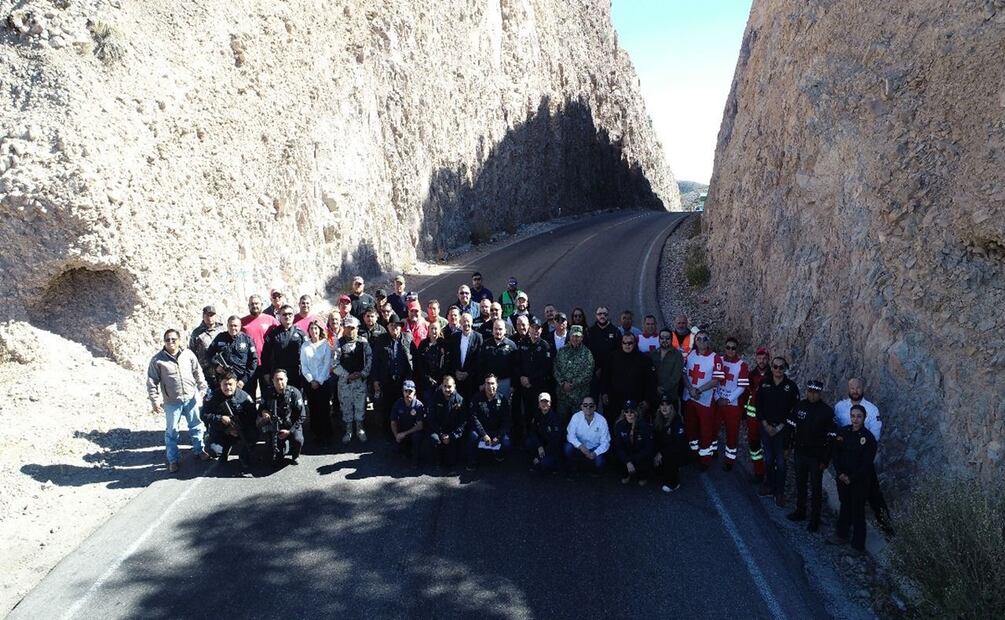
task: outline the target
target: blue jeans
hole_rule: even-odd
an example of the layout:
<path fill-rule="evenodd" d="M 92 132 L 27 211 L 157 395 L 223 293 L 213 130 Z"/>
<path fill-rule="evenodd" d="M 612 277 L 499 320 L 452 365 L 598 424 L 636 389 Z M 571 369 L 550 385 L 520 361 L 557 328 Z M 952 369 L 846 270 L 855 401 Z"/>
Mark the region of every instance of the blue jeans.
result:
<path fill-rule="evenodd" d="M 603 469 L 606 459 L 606 453 L 596 454 L 594 459 L 590 460 L 577 448 L 567 441 L 564 450 L 568 469 L 578 469 L 585 465 L 590 469 L 598 472 Z"/>
<path fill-rule="evenodd" d="M 177 463 L 179 459 L 178 439 L 179 433 L 178 429 L 181 418 L 185 418 L 191 440 L 193 453 L 197 454 L 203 451 L 203 442 L 204 426 L 200 418 L 196 396 L 184 403 L 165 403 L 163 407 L 166 423 L 165 437 L 166 455 L 168 463 Z"/>
<path fill-rule="evenodd" d="M 467 453 L 468 463 L 473 466 L 477 464 L 478 456 L 478 444 L 481 438 L 476 431 L 468 431 Z M 504 457 L 509 453 L 511 446 L 511 441 L 509 435 L 504 434 L 499 438 L 501 447 L 499 451 L 493 451 L 499 456 Z"/>
<path fill-rule="evenodd" d="M 787 429 L 783 429 L 772 437 L 762 428 L 761 441 L 764 452 L 764 459 L 766 471 L 766 482 L 769 486 L 773 495 L 780 497 L 784 495 L 786 472 L 785 446 L 787 435 Z"/>

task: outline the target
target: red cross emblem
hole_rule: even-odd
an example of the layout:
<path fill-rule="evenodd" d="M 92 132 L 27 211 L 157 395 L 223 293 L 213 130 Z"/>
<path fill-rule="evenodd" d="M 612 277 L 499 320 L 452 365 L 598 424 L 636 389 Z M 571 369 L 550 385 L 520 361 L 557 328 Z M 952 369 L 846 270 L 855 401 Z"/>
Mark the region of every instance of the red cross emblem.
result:
<path fill-rule="evenodd" d="M 696 363 L 688 374 L 692 384 L 694 385 L 698 385 L 699 380 L 703 379 L 707 374 L 700 369 L 700 365 Z"/>
<path fill-rule="evenodd" d="M 728 365 L 723 364 L 724 368 L 725 376 L 725 380 L 727 383 L 732 381 L 737 376 L 732 374 L 730 369 Z"/>

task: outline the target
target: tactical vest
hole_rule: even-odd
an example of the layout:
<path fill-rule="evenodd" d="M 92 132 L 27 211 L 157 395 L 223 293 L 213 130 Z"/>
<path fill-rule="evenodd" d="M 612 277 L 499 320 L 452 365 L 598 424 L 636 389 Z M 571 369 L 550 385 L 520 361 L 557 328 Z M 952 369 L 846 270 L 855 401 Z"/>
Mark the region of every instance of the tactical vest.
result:
<path fill-rule="evenodd" d="M 365 362 L 364 341 L 357 339 L 355 343 L 356 345 L 351 353 L 347 355 L 345 347 L 350 341 L 344 338 L 339 341 L 341 353 L 339 360 L 339 364 L 349 373 L 360 372 L 363 370 Z"/>

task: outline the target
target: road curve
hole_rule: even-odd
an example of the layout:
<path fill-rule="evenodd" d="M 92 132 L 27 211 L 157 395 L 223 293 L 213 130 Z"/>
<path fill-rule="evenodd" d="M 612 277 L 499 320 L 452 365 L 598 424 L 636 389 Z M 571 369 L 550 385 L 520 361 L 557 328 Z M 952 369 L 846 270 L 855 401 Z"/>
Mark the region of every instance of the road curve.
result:
<path fill-rule="evenodd" d="M 253 479 L 233 479 L 213 465 L 201 477 L 155 482 L 70 555 L 12 611 L 11 618 L 226 617 L 476 617 L 480 618 L 649 617 L 825 617 L 826 611 L 807 581 L 798 558 L 789 551 L 741 472 L 712 471 L 703 478 L 688 469 L 681 490 L 668 496 L 654 488 L 622 487 L 614 477 L 598 479 L 529 474 L 523 454 L 514 454 L 506 464 L 450 478 L 411 472 L 378 441 L 369 442 L 364 452 L 307 453 L 299 465 Z M 450 300 L 472 269 L 479 269 L 497 294 L 508 276 L 515 275 L 537 308 L 549 301 L 568 311 L 573 304 L 590 309 L 603 302 L 614 312 L 630 307 L 638 315 L 656 311 L 656 271 L 663 240 L 680 215 L 630 212 L 598 215 L 491 252 L 458 268 L 457 274 L 415 281 L 424 299 Z"/>

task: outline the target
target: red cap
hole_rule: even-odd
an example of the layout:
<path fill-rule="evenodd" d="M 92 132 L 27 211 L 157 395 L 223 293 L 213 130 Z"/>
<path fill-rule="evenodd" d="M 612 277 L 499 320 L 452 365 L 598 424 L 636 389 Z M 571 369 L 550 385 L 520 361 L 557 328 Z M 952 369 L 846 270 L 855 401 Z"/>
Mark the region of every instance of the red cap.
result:
<path fill-rule="evenodd" d="M 411 311 L 413 309 L 422 311 L 419 302 L 414 300 L 407 303 L 407 310 Z"/>
<path fill-rule="evenodd" d="M 346 302 L 350 302 L 351 304 L 351 299 L 348 295 L 344 294 L 343 294 L 339 297 L 338 302 L 341 303 Z"/>
<path fill-rule="evenodd" d="M 769 353 L 768 349 L 767 348 L 762 346 L 763 347 L 758 347 L 756 350 L 756 355 L 768 355 Z"/>

